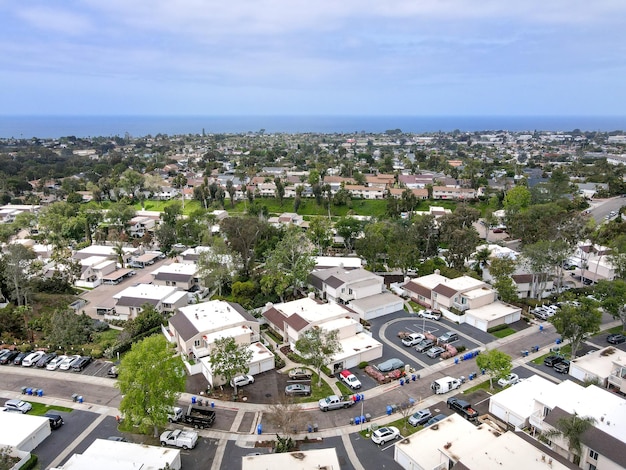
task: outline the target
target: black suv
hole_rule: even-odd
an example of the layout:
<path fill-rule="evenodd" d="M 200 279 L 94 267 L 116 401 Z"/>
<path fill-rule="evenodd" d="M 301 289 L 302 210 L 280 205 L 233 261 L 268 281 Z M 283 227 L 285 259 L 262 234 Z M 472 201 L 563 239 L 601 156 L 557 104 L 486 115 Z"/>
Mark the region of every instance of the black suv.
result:
<path fill-rule="evenodd" d="M 74 365 L 73 363 L 72 370 L 75 372 L 81 372 L 87 365 L 91 363 L 93 357 L 89 356 L 82 356 Z"/>
<path fill-rule="evenodd" d="M 544 360 L 544 365 L 551 367 L 553 367 L 557 364 L 566 360 L 562 356 L 552 355 L 547 357 Z"/>
<path fill-rule="evenodd" d="M 611 344 L 620 344 L 626 342 L 626 336 L 623 335 L 618 333 L 614 333 L 607 336 L 607 342 Z"/>
<path fill-rule="evenodd" d="M 434 341 L 429 339 L 424 339 L 426 340 L 423 340 L 414 347 L 416 351 L 421 353 L 425 352 L 434 346 Z"/>
<path fill-rule="evenodd" d="M 49 413 L 45 413 L 44 417 L 47 417 L 49 420 L 50 426 L 53 430 L 57 429 L 63 425 L 64 421 L 62 417 L 58 414 L 47 412 Z"/>
<path fill-rule="evenodd" d="M 569 372 L 570 365 L 570 361 L 566 360 L 564 360 L 554 365 L 554 370 L 559 373 L 563 373 L 564 374 Z"/>

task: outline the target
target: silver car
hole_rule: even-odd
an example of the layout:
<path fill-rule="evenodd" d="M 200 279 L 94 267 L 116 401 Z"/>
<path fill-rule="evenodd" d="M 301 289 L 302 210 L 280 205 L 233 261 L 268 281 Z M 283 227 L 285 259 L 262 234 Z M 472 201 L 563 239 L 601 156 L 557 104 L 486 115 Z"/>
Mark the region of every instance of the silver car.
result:
<path fill-rule="evenodd" d="M 21 400 L 15 399 L 10 400 L 6 401 L 4 407 L 4 411 L 15 412 L 26 413 L 32 409 L 32 405 L 29 403 Z"/>

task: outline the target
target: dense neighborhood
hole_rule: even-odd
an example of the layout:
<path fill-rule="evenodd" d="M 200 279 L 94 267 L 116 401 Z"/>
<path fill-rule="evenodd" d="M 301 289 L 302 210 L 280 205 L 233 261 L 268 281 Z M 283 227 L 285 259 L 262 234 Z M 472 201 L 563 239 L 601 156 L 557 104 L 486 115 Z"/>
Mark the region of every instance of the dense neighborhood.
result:
<path fill-rule="evenodd" d="M 289 463 L 289 454 L 304 468 L 368 469 L 626 468 L 626 158 L 626 134 L 576 131 L 486 132 L 347 134 L 206 134 L 44 139 L 0 139 L 0 298 L 0 372 L 6 413 L 0 413 L 0 449 L 19 468 L 97 469 L 103 456 L 117 454 L 116 468 L 212 468 L 252 470 Z M 53 451 L 54 439 L 73 428 L 72 419 L 89 411 L 112 427 L 63 453 Z M 83 407 L 91 398 L 72 392 L 54 402 L 45 388 L 65 393 L 62 383 L 102 395 L 101 411 Z"/>

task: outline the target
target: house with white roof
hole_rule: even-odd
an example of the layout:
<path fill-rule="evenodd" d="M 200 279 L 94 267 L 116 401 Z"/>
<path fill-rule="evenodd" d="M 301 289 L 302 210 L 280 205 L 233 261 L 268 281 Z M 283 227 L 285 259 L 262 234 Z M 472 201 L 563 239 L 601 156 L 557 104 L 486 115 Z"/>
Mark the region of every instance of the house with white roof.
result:
<path fill-rule="evenodd" d="M 176 345 L 177 350 L 184 356 L 194 360 L 185 362 L 191 374 L 202 373 L 210 384 L 214 386 L 224 383 L 223 379 L 213 375 L 208 357 L 216 339 L 230 337 L 234 338 L 236 343 L 248 345 L 249 349 L 252 353 L 252 358 L 249 364 L 249 374 L 254 375 L 270 370 L 274 368 L 274 355 L 260 342 L 260 326 L 258 321 L 242 307 L 237 303 L 218 300 L 212 300 L 179 308 L 176 314 L 168 320 L 168 327 L 164 332 L 168 340 Z"/>
<path fill-rule="evenodd" d="M 295 344 L 302 334 L 311 328 L 318 327 L 326 331 L 338 330 L 338 339 L 343 349 L 333 357 L 328 366 L 334 372 L 353 367 L 364 361 L 369 362 L 382 356 L 382 344 L 376 340 L 365 331 L 359 320 L 359 315 L 354 311 L 336 303 L 325 303 L 316 299 L 311 296 L 289 302 L 278 304 L 267 304 L 263 312 L 263 316 L 267 322 L 290 346 L 292 350 L 296 350 Z"/>
<path fill-rule="evenodd" d="M 462 276 L 452 279 L 442 276 L 437 269 L 435 273 L 417 278 L 408 280 L 402 287 L 406 295 L 425 307 L 438 311 L 448 318 L 461 323 L 467 323 L 483 331 L 501 324 L 508 324 L 517 321 L 521 318 L 521 309 L 497 300 L 497 292 L 486 283 L 468 276 Z"/>
<path fill-rule="evenodd" d="M 595 424 L 581 435 L 581 446 L 580 467 L 585 469 L 592 468 L 622 469 L 626 468 L 626 461 L 624 457 L 626 453 L 626 400 L 615 394 L 594 385 L 584 387 L 567 380 L 539 396 L 535 395 L 534 410 L 530 417 L 529 422 L 535 433 L 545 433 L 554 430 L 560 419 L 570 417 L 575 414 L 582 417 L 590 417 L 595 419 Z M 565 457 L 571 457 L 567 443 L 560 435 L 550 438 L 550 445 L 552 450 Z"/>
<path fill-rule="evenodd" d="M 165 286 L 173 286 L 183 290 L 188 291 L 199 285 L 199 280 L 197 276 L 198 266 L 191 263 L 172 263 L 168 265 L 163 265 L 155 269 L 151 274 L 153 278 L 152 284 L 156 285 Z"/>
<path fill-rule="evenodd" d="M 64 464 L 50 470 L 107 470 L 111 469 L 122 470 L 132 470 L 136 469 L 149 470 L 156 470 L 167 468 L 174 470 L 180 470 L 181 466 L 180 449 L 153 446 L 102 439 L 96 439 L 82 454 L 78 453 L 73 454 Z"/>
<path fill-rule="evenodd" d="M 394 446 L 394 459 L 403 469 L 410 470 L 422 469 L 426 470 L 446 470 L 450 469 L 465 470 L 565 470 L 572 467 L 556 458 L 546 456 L 546 452 L 530 443 L 520 434 L 509 431 L 505 433 L 485 422 L 475 426 L 457 414 L 452 414 L 446 418 L 413 434 L 410 439 L 398 441 Z"/>
<path fill-rule="evenodd" d="M 607 387 L 611 386 L 618 391 L 626 392 L 626 381 L 620 380 L 621 377 L 626 377 L 622 372 L 622 368 L 626 371 L 626 352 L 614 346 L 609 346 L 571 360 L 570 363 L 569 375 L 582 382 L 595 382 L 602 387 Z"/>
<path fill-rule="evenodd" d="M 172 313 L 179 308 L 188 305 L 188 300 L 187 293 L 173 286 L 164 286 L 149 284 L 139 284 L 125 288 L 112 296 L 115 301 L 113 310 L 105 315 L 105 319 L 115 319 L 126 320 L 135 318 L 143 309 L 144 304 L 152 305 L 159 313 Z"/>
<path fill-rule="evenodd" d="M 340 266 L 332 268 L 316 270 L 309 275 L 309 284 L 313 286 L 321 299 L 334 303 L 345 305 L 359 314 L 363 320 L 368 320 L 399 311 L 403 309 L 403 299 L 387 291 L 382 277 L 361 268 L 355 269 L 347 269 Z"/>
<path fill-rule="evenodd" d="M 293 452 L 263 454 L 255 455 L 249 455 L 242 457 L 241 470 L 258 470 L 277 469 L 282 468 L 294 470 L 338 470 L 341 468 L 335 448 L 324 448 Z"/>

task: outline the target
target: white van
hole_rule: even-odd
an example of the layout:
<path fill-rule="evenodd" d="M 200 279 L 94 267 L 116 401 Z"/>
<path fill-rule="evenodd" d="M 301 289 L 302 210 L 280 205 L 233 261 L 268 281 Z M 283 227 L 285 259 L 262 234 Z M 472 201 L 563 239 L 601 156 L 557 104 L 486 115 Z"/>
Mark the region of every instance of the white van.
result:
<path fill-rule="evenodd" d="M 22 362 L 22 366 L 26 367 L 30 367 L 36 364 L 41 358 L 45 353 L 42 351 L 38 351 L 30 354 L 24 358 Z"/>

